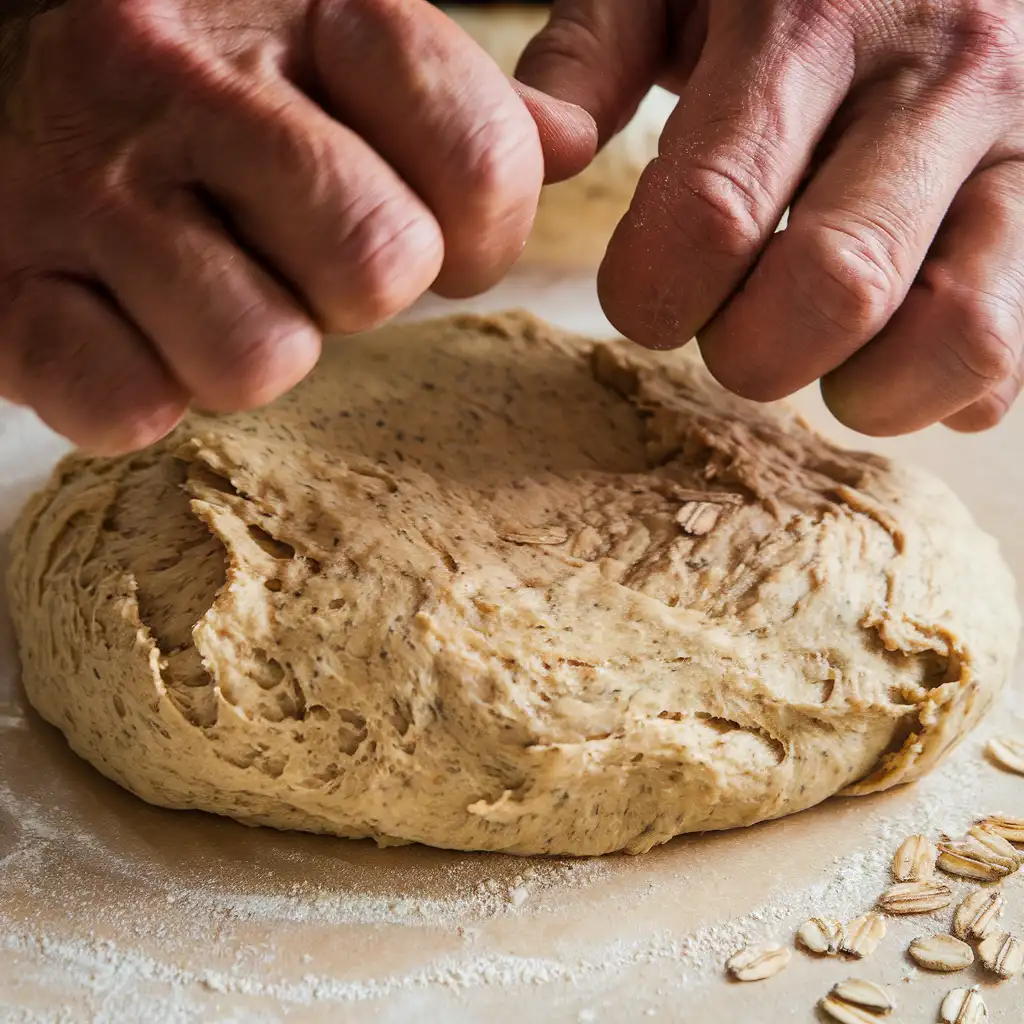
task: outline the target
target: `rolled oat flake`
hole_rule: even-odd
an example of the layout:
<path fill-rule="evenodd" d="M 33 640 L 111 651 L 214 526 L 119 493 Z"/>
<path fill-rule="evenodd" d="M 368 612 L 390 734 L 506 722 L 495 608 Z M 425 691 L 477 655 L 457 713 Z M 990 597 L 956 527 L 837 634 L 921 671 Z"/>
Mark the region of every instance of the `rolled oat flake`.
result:
<path fill-rule="evenodd" d="M 787 966 L 791 957 L 791 951 L 775 943 L 762 943 L 749 946 L 734 954 L 726 963 L 727 970 L 738 981 L 749 982 L 763 980 L 775 975 Z"/>
<path fill-rule="evenodd" d="M 994 926 L 997 919 L 1002 913 L 1005 900 L 1002 892 L 998 889 L 989 891 L 980 888 L 963 900 L 956 910 L 953 923 L 953 934 L 963 940 L 981 941 Z"/>
<path fill-rule="evenodd" d="M 878 900 L 879 907 L 889 913 L 897 915 L 923 914 L 944 908 L 952 901 L 952 890 L 942 882 L 931 880 L 899 883 L 889 888 Z"/>
<path fill-rule="evenodd" d="M 894 879 L 898 882 L 924 881 L 933 877 L 938 853 L 934 844 L 925 835 L 913 835 L 905 839 L 895 853 L 892 868 Z"/>
<path fill-rule="evenodd" d="M 953 972 L 965 969 L 973 963 L 975 957 L 973 949 L 965 942 L 948 934 L 940 933 L 915 939 L 909 947 L 909 954 L 921 966 L 929 970 L 944 972 Z"/>
<path fill-rule="evenodd" d="M 945 1024 L 987 1024 L 989 1019 L 987 1007 L 976 987 L 952 989 L 945 997 L 940 1007 L 940 1020 Z"/>
<path fill-rule="evenodd" d="M 829 918 L 811 918 L 798 928 L 797 936 L 798 940 L 806 949 L 815 954 L 831 956 L 838 954 L 844 939 L 844 928 L 840 921 Z"/>
<path fill-rule="evenodd" d="M 844 935 L 840 948 L 843 953 L 859 958 L 863 958 L 872 955 L 886 934 L 886 925 L 884 919 L 878 914 L 873 912 L 861 916 L 847 923 L 844 929 Z"/>
<path fill-rule="evenodd" d="M 819 1007 L 827 1017 L 842 1024 L 879 1024 L 880 1021 L 884 1021 L 888 1024 L 897 1024 L 890 1018 L 881 1016 L 875 1012 L 846 1002 L 830 995 L 819 1001 Z"/>
<path fill-rule="evenodd" d="M 978 948 L 979 957 L 986 968 L 1003 978 L 1008 979 L 1018 975 L 1024 967 L 1024 944 L 1009 932 L 993 931 L 984 938 Z"/>
<path fill-rule="evenodd" d="M 879 1013 L 887 1013 L 895 1009 L 895 1000 L 885 988 L 873 982 L 857 978 L 850 978 L 836 984 L 831 991 L 830 996 L 848 1004 Z"/>
<path fill-rule="evenodd" d="M 1014 817 L 1002 814 L 994 814 L 979 822 L 979 827 L 994 833 L 1013 843 L 1024 843 L 1024 818 Z"/>
<path fill-rule="evenodd" d="M 1024 737 L 1003 735 L 990 740 L 986 748 L 988 755 L 1001 767 L 1009 771 L 1019 774 L 1024 775 Z"/>

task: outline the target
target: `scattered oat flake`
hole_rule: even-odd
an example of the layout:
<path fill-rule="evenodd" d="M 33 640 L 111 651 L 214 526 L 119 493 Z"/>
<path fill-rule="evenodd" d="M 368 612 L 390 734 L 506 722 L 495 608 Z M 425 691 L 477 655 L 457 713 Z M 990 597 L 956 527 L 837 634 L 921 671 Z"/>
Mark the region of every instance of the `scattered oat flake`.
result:
<path fill-rule="evenodd" d="M 923 914 L 947 907 L 952 900 L 952 890 L 942 882 L 925 880 L 899 883 L 889 888 L 878 900 L 879 907 L 888 913 L 899 915 Z"/>
<path fill-rule="evenodd" d="M 974 963 L 974 951 L 966 942 L 947 934 L 942 933 L 915 939 L 910 945 L 909 954 L 919 965 L 929 970 L 944 972 L 953 972 L 965 969 Z"/>
<path fill-rule="evenodd" d="M 873 982 L 856 978 L 850 978 L 836 984 L 831 991 L 830 996 L 843 1002 L 879 1013 L 887 1013 L 895 1009 L 895 1000 L 885 988 Z"/>
<path fill-rule="evenodd" d="M 825 1015 L 841 1024 L 875 1024 L 884 1019 L 874 1012 L 845 1002 L 830 995 L 822 999 L 819 1003 L 819 1007 Z"/>
<path fill-rule="evenodd" d="M 936 861 L 938 852 L 934 844 L 924 835 L 913 835 L 905 839 L 896 852 L 893 862 L 893 876 L 897 882 L 921 881 L 931 879 L 934 875 Z"/>
<path fill-rule="evenodd" d="M 989 853 L 993 860 L 1007 867 L 1011 872 L 1019 869 L 1024 860 L 1024 854 L 1020 853 L 1007 839 L 988 829 L 977 826 L 973 826 L 968 833 L 968 838 L 972 843 L 981 844 Z"/>
<path fill-rule="evenodd" d="M 760 943 L 746 947 L 733 955 L 726 963 L 727 970 L 738 981 L 749 982 L 767 979 L 777 974 L 787 966 L 791 957 L 791 951 L 775 943 Z"/>
<path fill-rule="evenodd" d="M 829 918 L 816 918 L 808 919 L 797 931 L 797 937 L 799 941 L 806 949 L 815 954 L 831 956 L 837 954 L 841 948 L 844 936 L 844 930 L 841 921 Z"/>
<path fill-rule="evenodd" d="M 997 919 L 1002 914 L 1005 901 L 1003 893 L 999 889 L 991 891 L 985 890 L 977 890 L 961 902 L 955 913 L 953 923 L 953 932 L 959 939 L 981 941 L 994 926 Z"/>
<path fill-rule="evenodd" d="M 987 1007 L 977 989 L 978 988 L 958 988 L 950 991 L 943 1000 L 940 1011 L 940 1018 L 943 1024 L 987 1024 L 989 1018 Z"/>
<path fill-rule="evenodd" d="M 1018 843 L 1024 843 L 1024 819 L 1001 814 L 990 815 L 979 823 L 978 827 L 994 833 L 1011 842 Z"/>
<path fill-rule="evenodd" d="M 871 912 L 855 919 L 847 923 L 844 929 L 844 936 L 840 947 L 841 951 L 858 958 L 863 958 L 873 954 L 886 935 L 886 925 L 884 920 L 879 914 Z"/>
<path fill-rule="evenodd" d="M 986 748 L 988 754 L 1001 767 L 1009 771 L 1024 775 L 1024 738 L 1003 735 L 990 740 Z"/>
<path fill-rule="evenodd" d="M 978 953 L 982 962 L 987 969 L 1003 978 L 1009 979 L 1019 974 L 1024 966 L 1024 946 L 1019 939 L 1007 932 L 992 931 L 979 944 Z"/>
<path fill-rule="evenodd" d="M 993 833 L 976 828 L 962 840 L 940 842 L 937 866 L 946 873 L 980 881 L 996 881 L 1016 871 L 1020 866 L 1021 860 L 1015 849 L 1005 840 Z"/>
<path fill-rule="evenodd" d="M 941 850 L 937 863 L 938 867 L 948 874 L 977 881 L 990 882 L 1006 877 L 1009 872 L 998 865 L 972 855 L 963 848 L 961 844 L 950 844 L 950 848 Z"/>

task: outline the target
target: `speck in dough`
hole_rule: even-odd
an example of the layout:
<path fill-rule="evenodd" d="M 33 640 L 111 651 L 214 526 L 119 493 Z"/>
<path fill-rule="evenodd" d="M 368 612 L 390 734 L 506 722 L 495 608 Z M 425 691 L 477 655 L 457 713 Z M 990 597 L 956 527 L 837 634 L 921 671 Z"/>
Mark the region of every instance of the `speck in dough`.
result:
<path fill-rule="evenodd" d="M 657 355 L 629 345 L 571 337 L 523 314 L 392 327 L 332 343 L 311 379 L 267 410 L 218 418 L 193 415 L 169 438 L 140 455 L 109 460 L 70 455 L 23 514 L 13 536 L 9 589 L 30 700 L 95 767 L 151 803 L 205 809 L 256 824 L 461 849 L 570 854 L 644 851 L 680 833 L 740 826 L 807 808 L 837 792 L 869 793 L 912 780 L 935 766 L 987 710 L 1007 676 L 1019 631 L 1013 581 L 996 548 L 943 483 L 922 472 L 827 444 L 785 405 L 753 406 L 722 391 L 688 352 Z"/>

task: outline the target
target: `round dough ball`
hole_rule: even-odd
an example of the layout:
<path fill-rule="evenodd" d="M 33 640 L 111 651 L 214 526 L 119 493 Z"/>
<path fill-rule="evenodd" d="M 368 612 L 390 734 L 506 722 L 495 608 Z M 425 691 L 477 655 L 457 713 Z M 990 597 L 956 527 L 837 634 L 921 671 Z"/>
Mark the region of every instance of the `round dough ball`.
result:
<path fill-rule="evenodd" d="M 652 90 L 624 130 L 607 144 L 588 168 L 573 179 L 544 188 L 535 224 L 521 260 L 528 264 L 589 268 L 599 265 L 615 228 L 628 209 L 642 172 L 657 154 L 661 132 L 678 99 L 675 95 L 657 87 Z M 527 43 L 547 21 L 547 10 L 540 6 L 503 5 L 493 8 L 475 6 L 445 7 L 446 12 L 488 52 L 506 73 L 511 75 Z"/>
<path fill-rule="evenodd" d="M 566 854 L 642 851 L 684 832 L 741 826 L 806 808 L 838 792 L 868 793 L 914 779 L 935 765 L 982 716 L 1006 679 L 1019 629 L 1013 581 L 996 548 L 942 482 L 877 456 L 841 450 L 816 435 L 785 405 L 758 407 L 728 395 L 688 353 L 654 354 L 628 344 L 577 339 L 520 313 L 392 327 L 332 344 L 312 378 L 264 412 L 188 419 L 171 437 L 142 454 L 110 460 L 71 455 L 22 516 L 14 534 L 9 586 L 30 700 L 99 770 L 154 804 L 214 811 L 250 823 L 460 849 Z"/>

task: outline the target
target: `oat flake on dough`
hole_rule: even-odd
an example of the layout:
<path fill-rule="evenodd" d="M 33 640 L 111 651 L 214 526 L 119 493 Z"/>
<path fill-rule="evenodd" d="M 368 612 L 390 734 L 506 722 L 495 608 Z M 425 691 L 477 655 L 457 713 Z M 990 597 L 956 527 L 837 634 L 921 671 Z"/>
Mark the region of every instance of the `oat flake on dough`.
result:
<path fill-rule="evenodd" d="M 97 768 L 154 804 L 212 810 L 254 824 L 456 848 L 578 854 L 646 850 L 678 833 L 743 825 L 806 808 L 837 792 L 868 793 L 914 779 L 934 766 L 979 719 L 1007 677 L 1018 629 L 1013 582 L 995 547 L 946 487 L 925 473 L 825 443 L 787 405 L 755 406 L 724 393 L 687 352 L 665 355 L 572 337 L 519 313 L 403 326 L 330 343 L 313 377 L 267 411 L 218 418 L 193 415 L 169 438 L 141 455 L 112 460 L 71 455 L 24 513 L 14 533 L 9 586 L 29 697 Z M 708 533 L 690 534 L 679 525 L 679 509 L 697 500 L 721 511 Z"/>

